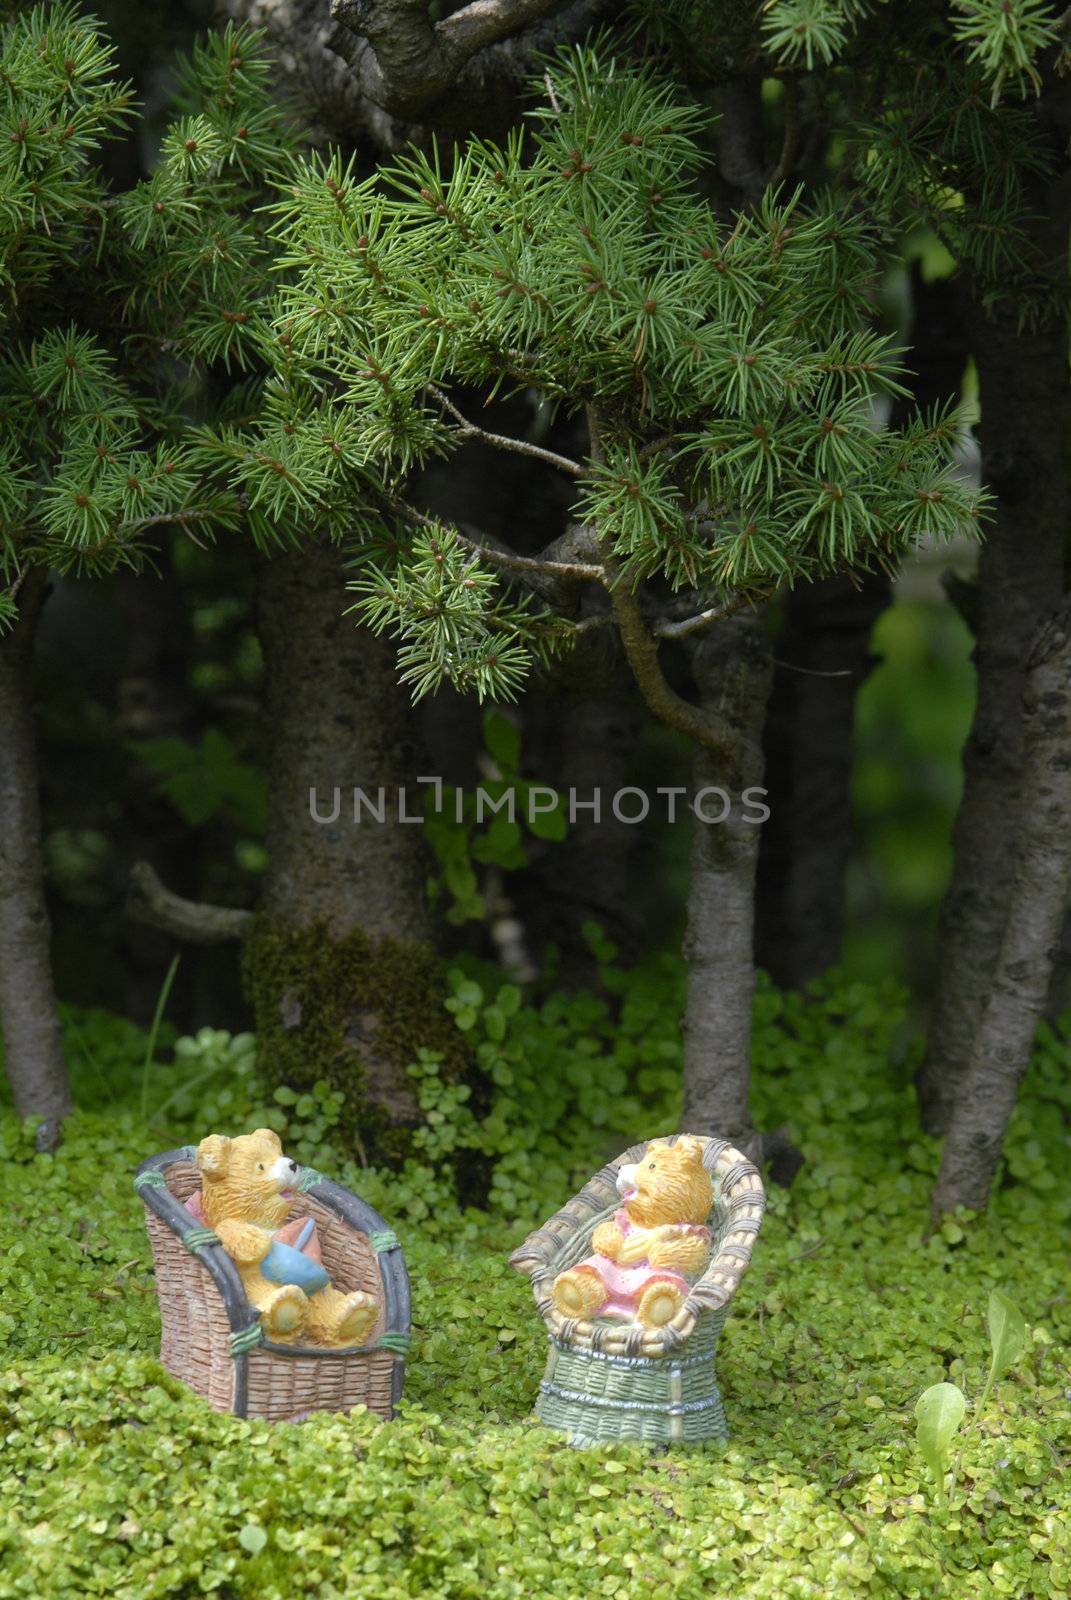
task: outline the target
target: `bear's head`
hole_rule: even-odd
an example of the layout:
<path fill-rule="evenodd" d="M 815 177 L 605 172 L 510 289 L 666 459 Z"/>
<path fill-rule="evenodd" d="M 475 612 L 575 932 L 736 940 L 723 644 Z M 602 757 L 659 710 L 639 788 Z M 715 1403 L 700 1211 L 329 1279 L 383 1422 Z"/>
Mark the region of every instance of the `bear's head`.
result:
<path fill-rule="evenodd" d="M 223 1220 L 239 1220 L 274 1229 L 285 1220 L 299 1168 L 297 1163 L 283 1155 L 281 1141 L 274 1131 L 261 1128 L 252 1133 L 231 1138 L 216 1133 L 202 1139 L 197 1149 L 197 1164 L 202 1178 L 202 1203 L 206 1220 L 212 1225 Z"/>
<path fill-rule="evenodd" d="M 617 1186 L 623 1198 L 630 1221 L 637 1226 L 650 1227 L 671 1223 L 706 1224 L 713 1202 L 711 1178 L 703 1165 L 703 1145 L 695 1136 L 683 1135 L 672 1144 L 662 1141 L 650 1142 L 640 1162 L 623 1165 L 618 1171 Z"/>

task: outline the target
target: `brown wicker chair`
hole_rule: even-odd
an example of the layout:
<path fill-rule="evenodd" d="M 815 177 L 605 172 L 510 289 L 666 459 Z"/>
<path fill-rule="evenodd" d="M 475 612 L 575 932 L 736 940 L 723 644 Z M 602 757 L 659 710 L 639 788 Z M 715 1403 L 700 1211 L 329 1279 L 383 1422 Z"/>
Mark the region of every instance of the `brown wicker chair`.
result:
<path fill-rule="evenodd" d="M 757 1168 L 726 1141 L 702 1137 L 703 1162 L 714 1184 L 714 1207 L 710 1220 L 714 1239 L 711 1260 L 675 1317 L 662 1327 L 645 1327 L 635 1322 L 569 1319 L 555 1308 L 550 1294 L 557 1274 L 589 1256 L 594 1228 L 622 1204 L 616 1185 L 619 1167 L 642 1160 L 647 1142 L 631 1147 L 595 1175 L 585 1187 L 510 1256 L 511 1265 L 531 1278 L 535 1300 L 549 1333 L 550 1351 L 535 1411 L 546 1425 L 565 1433 L 575 1445 L 626 1439 L 655 1443 L 696 1442 L 729 1437 L 714 1367 L 716 1345 L 732 1297 L 749 1262 L 765 1206 L 765 1192 Z"/>
<path fill-rule="evenodd" d="M 205 1398 L 214 1409 L 271 1421 L 294 1420 L 312 1411 L 346 1412 L 361 1404 L 388 1419 L 401 1396 L 405 1358 L 410 1342 L 410 1303 L 408 1277 L 398 1240 L 379 1215 L 356 1196 L 307 1166 L 300 1171 L 290 1215 L 314 1217 L 324 1265 L 336 1286 L 346 1291 L 363 1290 L 376 1296 L 382 1309 L 365 1346 L 355 1350 L 276 1344 L 266 1339 L 256 1310 L 248 1303 L 236 1266 L 211 1230 L 200 1225 L 184 1203 L 201 1185 L 194 1146 L 151 1157 L 140 1166 L 134 1181 L 145 1205 L 161 1314 L 161 1361 L 167 1369 Z"/>

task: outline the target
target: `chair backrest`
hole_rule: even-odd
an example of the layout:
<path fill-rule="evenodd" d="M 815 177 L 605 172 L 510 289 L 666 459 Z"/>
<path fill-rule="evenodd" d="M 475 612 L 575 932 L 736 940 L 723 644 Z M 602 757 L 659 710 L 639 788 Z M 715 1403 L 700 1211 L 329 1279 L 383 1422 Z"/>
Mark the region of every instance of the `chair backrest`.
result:
<path fill-rule="evenodd" d="M 703 1147 L 703 1161 L 715 1184 L 711 1226 L 714 1235 L 711 1262 L 672 1321 L 659 1328 L 645 1328 L 638 1324 L 589 1321 L 567 1318 L 555 1309 L 550 1293 L 557 1274 L 586 1257 L 594 1228 L 622 1204 L 615 1184 L 620 1166 L 641 1160 L 651 1140 L 629 1148 L 598 1172 L 581 1191 L 509 1257 L 515 1269 L 530 1276 L 537 1305 L 554 1340 L 572 1348 L 629 1356 L 660 1356 L 676 1350 L 690 1337 L 701 1315 L 726 1309 L 747 1267 L 765 1207 L 765 1193 L 758 1169 L 727 1141 L 698 1136 Z"/>

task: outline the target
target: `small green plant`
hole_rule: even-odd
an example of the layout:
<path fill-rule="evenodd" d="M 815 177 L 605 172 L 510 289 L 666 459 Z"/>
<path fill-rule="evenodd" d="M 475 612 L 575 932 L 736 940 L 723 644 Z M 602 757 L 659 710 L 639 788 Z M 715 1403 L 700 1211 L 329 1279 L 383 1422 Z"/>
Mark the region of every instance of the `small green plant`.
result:
<path fill-rule="evenodd" d="M 992 1354 L 986 1379 L 960 1447 L 950 1482 L 946 1482 L 953 1441 L 966 1412 L 966 1398 L 955 1384 L 940 1382 L 925 1390 L 916 1403 L 917 1441 L 920 1453 L 934 1477 L 937 1505 L 944 1508 L 948 1503 L 948 1494 L 954 1488 L 965 1447 L 985 1409 L 994 1383 L 1009 1370 L 1021 1352 L 1025 1341 L 1025 1322 L 1017 1306 L 1002 1291 L 994 1289 L 989 1296 L 987 1322 Z"/>
<path fill-rule="evenodd" d="M 920 1453 L 934 1477 L 937 1503 L 942 1507 L 947 1504 L 946 1477 L 952 1442 L 965 1413 L 966 1402 L 963 1393 L 955 1384 L 941 1382 L 930 1387 L 920 1396 L 915 1408 L 917 1423 L 917 1441 Z"/>
<path fill-rule="evenodd" d="M 143 1120 L 147 1120 L 148 1110 L 148 1083 L 163 1015 L 179 965 L 181 957 L 177 955 L 172 959 L 161 986 L 147 1039 L 141 1079 L 140 1112 Z"/>
<path fill-rule="evenodd" d="M 305 1164 L 313 1165 L 324 1157 L 324 1151 L 339 1123 L 344 1101 L 343 1093 L 333 1088 L 326 1080 L 320 1079 L 308 1091 L 300 1093 L 285 1085 L 275 1088 L 273 1095 L 274 1103 L 267 1112 L 256 1112 L 246 1120 L 245 1131 L 250 1131 L 253 1124 L 271 1126 L 279 1135 L 288 1153 Z"/>
<path fill-rule="evenodd" d="M 493 867 L 508 873 L 528 865 L 525 832 L 538 839 L 559 842 L 566 837 L 568 825 L 561 797 L 545 785 L 534 784 L 520 776 L 521 744 L 519 729 L 499 711 L 491 709 L 483 717 L 484 771 L 477 791 L 469 793 L 447 786 L 429 795 L 425 811 L 424 831 L 440 869 L 431 886 L 433 901 L 450 900 L 444 908 L 446 920 L 457 925 L 487 916 L 486 900 L 480 889 L 478 867 Z"/>
<path fill-rule="evenodd" d="M 157 779 L 160 791 L 189 826 L 198 828 L 223 813 L 248 833 L 261 838 L 265 826 L 267 785 L 264 775 L 240 757 L 233 743 L 219 728 L 209 727 L 198 743 L 174 736 L 130 741 L 127 747 Z"/>
<path fill-rule="evenodd" d="M 256 1060 L 255 1041 L 251 1033 L 232 1035 L 229 1031 L 207 1027 L 200 1028 L 195 1036 L 181 1036 L 175 1043 L 173 1073 L 181 1079 L 171 1095 L 155 1109 L 154 1120 L 159 1121 L 167 1117 L 180 1119 L 196 1114 L 204 1119 L 206 1128 L 226 1118 L 232 1110 L 236 1089 L 251 1082 Z M 223 1085 L 210 1090 L 206 1086 L 223 1076 Z"/>

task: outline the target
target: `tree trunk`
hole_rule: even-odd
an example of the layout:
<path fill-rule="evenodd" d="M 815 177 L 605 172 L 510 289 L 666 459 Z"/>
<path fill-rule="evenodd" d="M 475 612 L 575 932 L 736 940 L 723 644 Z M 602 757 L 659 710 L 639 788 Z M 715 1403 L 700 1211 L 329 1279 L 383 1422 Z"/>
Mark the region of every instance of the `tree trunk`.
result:
<path fill-rule="evenodd" d="M 265 704 L 270 729 L 268 847 L 270 861 L 260 910 L 245 945 L 243 966 L 264 1066 L 275 1082 L 306 1091 L 322 1080 L 343 1093 L 342 1129 L 357 1150 L 395 1160 L 406 1154 L 409 1130 L 421 1119 L 416 1095 L 406 1069 L 423 1046 L 443 1053 L 446 1073 L 456 1075 L 465 1060 L 460 1037 L 443 1007 L 442 979 L 425 898 L 426 873 L 420 817 L 423 793 L 415 781 L 422 772 L 408 696 L 398 684 L 393 648 L 343 615 L 347 602 L 342 558 L 336 548 L 321 546 L 265 562 L 258 591 L 258 620 L 266 667 Z M 355 822 L 355 787 L 369 797 Z"/>
<path fill-rule="evenodd" d="M 754 893 L 760 831 L 757 808 L 764 797 L 756 795 L 749 806 L 743 792 L 763 785 L 762 730 L 771 677 L 770 649 L 763 618 L 747 611 L 708 630 L 694 649 L 693 670 L 702 703 L 714 707 L 734 735 L 732 758 L 718 762 L 702 747 L 695 758 L 695 804 L 711 820 L 727 809 L 719 794 L 702 795 L 703 789 L 722 789 L 732 802 L 724 822 L 695 820 L 684 953 L 689 968 L 684 1024 L 684 1127 L 693 1132 L 718 1134 L 745 1148 L 754 1141 L 749 1098 L 749 1072 L 754 966 Z"/>
<path fill-rule="evenodd" d="M 777 643 L 778 658 L 767 719 L 766 766 L 773 815 L 763 831 L 759 864 L 757 960 L 784 987 L 799 987 L 839 960 L 844 927 L 846 875 L 853 848 L 851 793 L 855 709 L 858 692 L 874 664 L 869 645 L 874 626 L 891 599 L 891 585 L 885 574 L 876 571 L 855 580 L 840 576 L 794 589 L 787 598 L 787 623 Z M 910 282 L 911 373 L 907 380 L 910 393 L 894 401 L 888 424 L 895 428 L 959 395 L 967 357 L 967 341 L 955 287 L 947 279 L 926 283 L 917 264 Z"/>
<path fill-rule="evenodd" d="M 540 955 L 549 942 L 558 947 L 561 979 L 570 986 L 595 985 L 598 965 L 581 930 L 586 922 L 595 921 L 618 948 L 620 961 L 631 965 L 651 942 L 650 927 L 658 922 L 658 884 L 650 869 L 656 819 L 653 803 L 650 816 L 634 824 L 621 820 L 612 807 L 619 790 L 644 785 L 637 758 L 646 723 L 644 707 L 616 641 L 605 629 L 580 638 L 569 657 L 541 675 L 524 703 L 524 751 L 532 778 L 555 787 L 568 805 L 569 791 L 575 790 L 576 814 L 565 841 L 531 849 L 532 866 L 520 879 L 517 900 L 533 954 Z M 618 804 L 621 815 L 638 815 L 642 802 L 628 795 Z"/>
<path fill-rule="evenodd" d="M 1030 662 L 1024 700 L 1022 804 L 1005 927 L 997 959 L 989 975 L 989 995 L 975 1033 L 945 1145 L 932 1207 L 936 1216 L 962 1205 L 980 1211 L 985 1205 L 1001 1153 L 1005 1133 L 1028 1062 L 1037 1025 L 1042 1016 L 1071 883 L 1071 637 L 1071 605 L 1066 601 L 1057 617 L 1042 630 Z"/>
<path fill-rule="evenodd" d="M 922 1119 L 929 1132 L 944 1132 L 948 1127 L 1004 933 L 1019 823 L 1023 746 L 1021 717 L 1025 659 L 1039 622 L 1062 591 L 1063 555 L 1069 508 L 1065 458 L 1068 418 L 1068 347 L 1065 325 L 1020 333 L 1013 308 L 988 321 L 979 305 L 970 305 L 968 327 L 979 376 L 983 472 L 998 501 L 980 553 L 977 592 L 976 639 L 977 707 L 964 754 L 964 792 L 954 831 L 955 865 L 941 911 L 937 961 L 938 985 L 918 1087 Z"/>
<path fill-rule="evenodd" d="M 875 622 L 889 602 L 890 584 L 883 574 L 867 574 L 861 583 L 837 577 L 801 586 L 788 597 L 786 625 L 780 636 L 764 745 L 772 815 L 762 834 L 757 905 L 757 961 L 783 987 L 798 988 L 839 961 L 844 922 L 846 873 L 853 846 L 851 790 L 856 693 L 871 668 L 870 639 Z"/>
<path fill-rule="evenodd" d="M 0 642 L 0 736 L 5 754 L 0 781 L 0 1029 L 3 1035 L 5 1065 L 19 1116 L 41 1117 L 36 1143 L 39 1149 L 53 1149 L 71 1105 L 50 957 L 50 929 L 45 899 L 42 836 L 32 698 L 32 665 L 35 624 L 46 593 L 47 572 L 35 568 L 22 584 L 18 622 Z"/>

